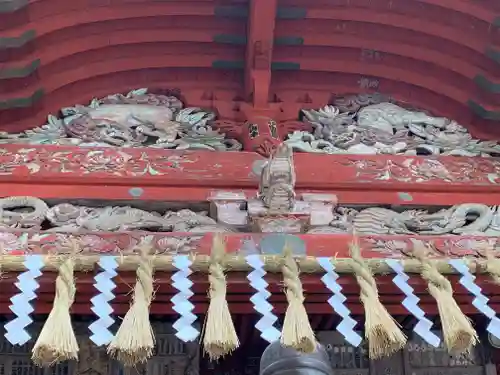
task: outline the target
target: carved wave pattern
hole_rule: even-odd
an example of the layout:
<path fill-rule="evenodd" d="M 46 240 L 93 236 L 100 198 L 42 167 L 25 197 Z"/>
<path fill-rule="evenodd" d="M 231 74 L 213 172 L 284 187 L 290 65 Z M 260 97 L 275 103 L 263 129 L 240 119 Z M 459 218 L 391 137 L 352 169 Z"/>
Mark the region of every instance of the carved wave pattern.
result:
<path fill-rule="evenodd" d="M 41 230 L 49 232 L 55 231 L 69 233 L 84 231 L 104 231 L 108 232 L 140 230 L 154 232 L 190 232 L 201 233 L 217 231 L 230 231 L 230 229 L 218 225 L 217 221 L 210 217 L 203 211 L 196 212 L 188 209 L 181 209 L 177 211 L 168 211 L 161 213 L 143 210 L 127 206 L 112 206 L 98 207 L 80 206 L 67 203 L 62 203 L 49 207 L 47 203 L 40 199 L 33 197 L 9 197 L 0 199 L 0 227 L 13 229 L 18 228 Z"/>

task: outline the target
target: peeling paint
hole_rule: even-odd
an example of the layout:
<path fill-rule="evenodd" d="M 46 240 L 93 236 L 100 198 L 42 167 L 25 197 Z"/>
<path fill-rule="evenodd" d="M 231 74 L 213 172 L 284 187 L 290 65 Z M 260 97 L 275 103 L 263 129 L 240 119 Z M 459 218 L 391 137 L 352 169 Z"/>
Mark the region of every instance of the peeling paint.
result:
<path fill-rule="evenodd" d="M 413 199 L 412 195 L 408 193 L 404 192 L 400 192 L 398 193 L 398 197 L 400 200 L 407 201 L 412 201 Z"/>
<path fill-rule="evenodd" d="M 129 189 L 129 193 L 132 197 L 137 198 L 141 197 L 144 193 L 144 189 L 138 187 L 134 187 L 134 188 Z"/>

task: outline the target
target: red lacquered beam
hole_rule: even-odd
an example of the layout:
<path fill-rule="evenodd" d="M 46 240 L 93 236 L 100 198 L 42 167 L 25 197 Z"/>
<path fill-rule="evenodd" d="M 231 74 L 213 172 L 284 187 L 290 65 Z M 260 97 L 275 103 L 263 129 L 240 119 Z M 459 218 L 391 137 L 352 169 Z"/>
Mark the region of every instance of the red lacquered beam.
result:
<path fill-rule="evenodd" d="M 17 196 L 31 196 L 36 189 L 36 197 L 48 200 L 64 200 L 91 199 L 98 200 L 115 201 L 132 200 L 186 203 L 207 201 L 222 189 L 202 187 L 154 187 L 138 186 L 133 184 L 117 186 L 113 185 L 95 186 L 87 186 L 83 187 L 79 184 L 67 184 L 34 185 L 30 183 L 0 183 L 0 197 L 10 196 L 14 191 Z M 500 200 L 500 192 L 496 193 L 494 191 L 488 194 L 481 192 L 413 192 L 406 184 L 397 191 L 374 191 L 369 194 L 364 190 L 340 189 L 329 190 L 307 189 L 296 189 L 296 193 L 321 193 L 336 194 L 339 204 L 344 205 L 355 204 L 360 205 L 367 204 L 419 205 L 432 205 L 439 206 L 460 204 L 466 202 L 480 203 L 490 205 L 496 205 Z M 256 196 L 257 189 L 238 189 L 234 190 L 245 193 L 246 197 L 252 198 Z M 140 197 L 135 196 L 136 191 L 140 191 Z"/>
<path fill-rule="evenodd" d="M 233 152 L 175 151 L 148 149 L 87 148 L 52 146 L 2 145 L 0 160 L 3 172 L 0 176 L 1 183 L 28 183 L 40 185 L 60 184 L 62 180 L 69 185 L 111 186 L 162 187 L 200 187 L 206 189 L 255 189 L 258 184 L 259 166 L 264 158 L 254 153 Z M 296 188 L 300 190 L 391 191 L 411 193 L 416 192 L 500 193 L 497 174 L 500 170 L 500 160 L 493 158 L 442 157 L 432 159 L 398 155 L 325 155 L 298 153 L 293 157 L 297 174 Z"/>
<path fill-rule="evenodd" d="M 167 254 L 195 253 L 201 255 L 209 255 L 212 247 L 213 234 L 183 233 L 176 232 L 156 233 L 138 231 L 130 232 L 83 232 L 76 234 L 49 232 L 39 232 L 23 230 L 13 230 L 5 232 L 0 232 L 0 238 L 6 250 L 13 251 L 17 254 L 28 253 L 50 254 L 60 252 L 62 248 L 66 248 L 68 239 L 77 237 L 84 252 L 95 255 L 99 254 L 118 255 L 131 254 L 131 249 L 146 237 L 150 240 L 154 251 L 159 254 Z M 430 246 L 431 250 L 429 256 L 437 259 L 444 258 L 481 257 L 485 242 L 492 241 L 493 237 L 465 236 L 406 236 L 400 235 L 376 236 L 360 236 L 360 243 L 363 257 L 367 259 L 374 258 L 405 258 L 413 249 L 415 240 L 419 240 Z M 352 235 L 343 235 L 306 234 L 293 236 L 291 244 L 296 252 L 302 249 L 309 256 L 318 257 L 323 256 L 329 257 L 346 258 L 350 257 L 349 245 L 352 241 Z M 225 237 L 228 253 L 239 254 L 246 241 L 253 239 L 257 247 L 257 251 L 276 250 L 281 251 L 281 249 L 269 249 L 269 241 L 272 240 L 273 246 L 283 246 L 285 241 L 276 241 L 276 234 L 253 233 L 227 233 Z"/>

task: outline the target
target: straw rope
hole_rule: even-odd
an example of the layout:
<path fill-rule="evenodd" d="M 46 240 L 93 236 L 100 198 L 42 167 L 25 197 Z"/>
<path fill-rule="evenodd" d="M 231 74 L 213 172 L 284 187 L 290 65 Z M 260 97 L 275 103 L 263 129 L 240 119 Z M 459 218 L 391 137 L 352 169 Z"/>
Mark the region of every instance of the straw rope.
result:
<path fill-rule="evenodd" d="M 80 250 L 79 242 L 74 239 L 70 239 L 68 244 L 72 254 L 65 259 L 59 268 L 59 273 L 56 279 L 55 286 L 55 297 L 52 309 L 32 350 L 32 359 L 35 364 L 39 366 L 50 366 L 57 363 L 68 360 L 77 360 L 79 348 L 72 325 L 70 313 L 70 309 L 75 299 L 76 289 L 74 274 L 75 256 Z"/>
<path fill-rule="evenodd" d="M 489 244 L 484 247 L 484 254 L 486 261 L 482 263 L 485 272 L 490 275 L 492 279 L 496 284 L 500 284 L 500 259 L 495 257 L 494 245 Z"/>
<path fill-rule="evenodd" d="M 353 261 L 353 268 L 361 291 L 360 298 L 365 310 L 365 337 L 368 341 L 370 358 L 377 359 L 391 354 L 403 348 L 406 343 L 406 337 L 402 332 L 395 321 L 382 304 L 379 298 L 376 281 L 368 265 L 361 255 L 361 250 L 356 236 L 354 241 L 350 246 L 351 254 Z"/>
<path fill-rule="evenodd" d="M 155 344 L 154 333 L 150 321 L 149 309 L 152 301 L 154 292 L 153 283 L 154 257 L 150 255 L 152 249 L 149 244 L 142 244 L 140 247 L 141 253 L 139 264 L 136 273 L 137 277 L 131 307 L 125 316 L 119 329 L 115 337 L 109 345 L 107 350 L 110 355 L 115 358 L 128 368 L 144 362 L 152 356 Z"/>
<path fill-rule="evenodd" d="M 205 322 L 203 344 L 204 350 L 208 355 L 211 360 L 216 360 L 230 353 L 239 347 L 239 342 L 226 298 L 227 287 L 224 267 L 225 243 L 220 233 L 214 234 L 211 259 L 209 266 L 209 281 L 210 285 L 209 294 L 210 301 Z"/>
<path fill-rule="evenodd" d="M 26 270 L 23 264 L 25 257 L 17 255 L 5 255 L 1 265 L 4 272 L 21 272 Z M 227 254 L 224 263 L 226 271 L 250 271 L 254 270 L 247 264 L 244 256 L 231 255 Z M 74 257 L 75 263 L 75 271 L 91 271 L 96 267 L 100 256 L 80 254 Z M 303 257 L 295 259 L 301 273 L 318 273 L 323 274 L 324 270 L 314 257 Z M 172 255 L 156 255 L 150 261 L 155 271 L 170 271 L 175 272 Z M 392 269 L 385 263 L 385 259 L 379 258 L 364 259 L 364 263 L 369 267 L 373 275 L 393 273 Z M 136 271 L 138 266 L 141 262 L 141 257 L 136 255 L 119 256 L 118 271 Z M 267 272 L 282 273 L 283 255 L 263 255 L 262 258 Z M 334 265 L 337 273 L 354 274 L 354 261 L 350 258 L 336 258 L 332 257 L 331 260 Z M 210 256 L 202 255 L 193 255 L 193 264 L 190 268 L 196 272 L 209 273 Z M 423 268 L 422 263 L 416 258 L 401 259 L 405 272 L 420 274 Z M 441 258 L 432 262 L 440 274 L 457 274 L 456 270 L 448 264 L 448 259 Z M 58 271 L 61 261 L 52 256 L 44 256 L 44 271 Z M 475 259 L 464 259 L 473 273 L 487 274 L 486 269 Z M 486 260 L 485 264 L 490 262 Z"/>
<path fill-rule="evenodd" d="M 478 341 L 478 337 L 476 332 L 472 326 L 470 319 L 461 311 L 453 296 L 453 290 L 451 284 L 436 268 L 433 261 L 429 259 L 427 250 L 422 244 L 416 243 L 413 255 L 421 262 L 423 267 L 421 274 L 422 278 L 427 281 L 429 292 L 436 300 L 442 327 L 444 341 L 448 350 L 454 353 L 462 353 L 469 352 Z"/>
<path fill-rule="evenodd" d="M 307 312 L 304 306 L 304 302 L 305 298 L 303 292 L 302 284 L 299 277 L 300 273 L 296 260 L 293 258 L 291 249 L 286 245 L 284 249 L 284 256 L 282 270 L 285 288 L 285 292 L 288 303 L 285 315 L 281 338 L 281 344 L 286 347 L 291 347 L 301 352 L 307 353 L 311 353 L 315 351 L 317 346 L 317 342 L 313 331 L 310 324 Z"/>
<path fill-rule="evenodd" d="M 149 318 L 149 310 L 153 297 L 153 270 L 174 271 L 173 262 L 174 256 L 168 255 L 151 256 L 151 244 L 143 244 L 139 255 L 122 256 L 119 260 L 119 270 L 136 270 L 137 277 L 132 303 L 114 339 L 108 347 L 108 353 L 128 367 L 145 361 L 152 356 L 155 340 Z M 56 293 L 53 308 L 33 349 L 33 361 L 41 367 L 69 359 L 77 359 L 79 349 L 71 324 L 69 310 L 74 301 L 75 291 L 74 272 L 90 270 L 96 266 L 100 256 L 82 254 L 76 241 L 71 240 L 71 256 L 57 257 L 48 255 L 44 257 L 46 271 L 57 270 Z M 227 288 L 226 271 L 252 271 L 244 256 L 226 254 L 224 241 L 218 233 L 214 238 L 211 256 L 193 255 L 193 271 L 209 273 L 210 287 L 209 292 L 210 304 L 204 329 L 203 346 L 211 359 L 217 359 L 239 347 L 239 343 L 226 299 Z M 351 258 L 331 258 L 337 272 L 354 274 L 360 287 L 360 298 L 365 310 L 365 333 L 369 346 L 370 358 L 378 358 L 389 355 L 404 346 L 406 338 L 380 301 L 374 275 L 392 273 L 384 259 L 363 259 L 356 235 L 350 247 Z M 406 273 L 419 273 L 428 283 L 430 294 L 436 299 L 443 328 L 444 340 L 449 350 L 455 352 L 467 352 L 478 340 L 470 321 L 462 312 L 454 299 L 451 284 L 443 275 L 457 273 L 448 263 L 447 259 L 428 259 L 426 248 L 418 247 L 418 243 L 410 258 L 401 261 Z M 288 305 L 285 317 L 281 341 L 283 345 L 308 353 L 315 351 L 317 343 L 304 306 L 304 293 L 300 277 L 300 272 L 324 274 L 324 270 L 314 257 L 302 257 L 294 258 L 290 248 L 286 246 L 282 255 L 262 255 L 266 271 L 282 273 Z M 500 283 L 500 260 L 494 257 L 493 251 L 486 249 L 483 260 L 473 259 L 464 260 L 472 272 L 489 274 L 495 282 Z M 0 246 L 0 271 L 24 271 L 24 256 L 3 254 Z"/>

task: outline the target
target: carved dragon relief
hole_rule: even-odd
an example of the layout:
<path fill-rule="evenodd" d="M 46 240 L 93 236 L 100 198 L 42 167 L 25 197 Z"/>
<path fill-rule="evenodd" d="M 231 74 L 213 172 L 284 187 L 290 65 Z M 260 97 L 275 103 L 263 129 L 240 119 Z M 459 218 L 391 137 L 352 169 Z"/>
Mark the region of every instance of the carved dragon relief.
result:
<path fill-rule="evenodd" d="M 205 212 L 197 212 L 186 209 L 161 213 L 125 206 L 111 206 L 99 207 L 81 206 L 68 203 L 62 203 L 51 206 L 39 198 L 31 197 L 10 197 L 0 199 L 0 226 L 6 229 L 28 229 L 74 233 L 81 231 L 121 231 L 144 230 L 155 232 L 186 232 L 201 233 L 217 231 L 231 231 L 235 229 L 220 223 Z M 354 228 L 357 233 L 366 235 L 463 235 L 500 236 L 500 206 L 491 207 L 483 204 L 465 203 L 438 210 L 411 209 L 398 211 L 380 207 L 370 207 L 358 210 L 350 207 L 340 206 L 328 206 L 332 213 L 328 226 L 317 226 L 308 233 L 350 233 Z M 295 201 L 293 187 L 279 190 L 284 181 L 278 181 L 277 189 L 271 189 L 275 184 L 272 180 L 268 187 L 263 187 L 261 194 L 264 200 L 264 207 L 274 207 L 274 212 L 288 213 L 290 205 L 294 208 Z M 278 173 L 274 169 L 267 172 L 274 176 Z M 273 162 L 271 166 L 276 167 Z"/>
<path fill-rule="evenodd" d="M 405 235 L 467 235 L 500 236 L 500 206 L 491 207 L 483 204 L 465 203 L 436 211 L 430 210 L 414 210 L 414 209 L 398 211 L 380 207 L 371 207 L 358 210 L 346 207 L 335 207 L 334 218 L 328 227 L 319 227 L 313 229 L 307 233 L 349 233 L 353 230 L 362 235 L 392 235 L 396 234 Z"/>
<path fill-rule="evenodd" d="M 163 214 L 157 212 L 143 210 L 127 206 L 116 206 L 94 207 L 74 205 L 69 203 L 61 203 L 50 207 L 41 199 L 34 197 L 9 197 L 0 199 L 0 228 L 11 229 L 20 229 L 24 228 L 38 230 L 72 233 L 83 231 L 122 231 L 145 230 L 155 232 L 190 232 L 203 233 L 217 231 L 227 232 L 232 230 L 218 224 L 217 221 L 208 216 L 206 212 L 195 212 L 188 209 L 183 209 L 176 211 L 168 211 Z"/>
<path fill-rule="evenodd" d="M 314 128 L 313 132 L 296 131 L 289 135 L 286 141 L 295 151 L 335 154 L 362 154 L 369 155 L 380 154 L 405 155 L 481 156 L 486 157 L 500 154 L 500 146 L 497 142 L 474 139 L 465 127 L 450 119 L 432 116 L 422 111 L 417 111 L 404 108 L 391 102 L 390 99 L 379 94 L 365 94 L 348 96 L 334 100 L 333 105 L 328 105 L 318 110 L 302 110 L 306 119 Z"/>
<path fill-rule="evenodd" d="M 0 226 L 6 229 L 28 229 L 74 233 L 81 231 L 121 231 L 144 230 L 155 232 L 186 232 L 201 233 L 217 231 L 235 231 L 234 227 L 225 225 L 204 212 L 197 212 L 186 209 L 161 213 L 125 206 L 116 206 L 94 207 L 62 203 L 51 206 L 37 197 L 7 197 L 0 200 Z M 327 226 L 323 225 L 316 226 L 307 233 L 350 233 L 353 229 L 361 235 L 465 235 L 500 236 L 500 206 L 490 206 L 473 203 L 465 203 L 442 209 L 396 210 L 380 207 L 369 207 L 362 209 L 331 205 L 327 206 L 332 212 Z M 266 208 L 274 207 L 273 212 L 284 214 L 292 212 L 306 214 L 297 207 L 293 190 L 293 171 L 289 170 L 290 164 L 277 165 L 276 161 L 281 159 L 277 156 L 264 169 L 260 196 Z M 323 208 L 319 205 L 312 205 L 312 210 Z M 287 188 L 281 189 L 283 183 Z M 291 175 L 292 181 L 286 178 Z"/>

